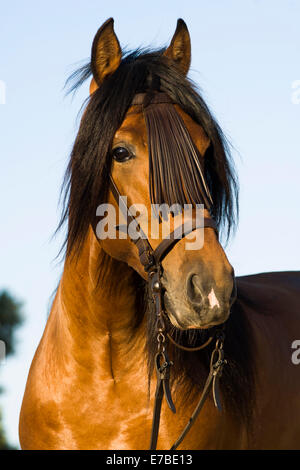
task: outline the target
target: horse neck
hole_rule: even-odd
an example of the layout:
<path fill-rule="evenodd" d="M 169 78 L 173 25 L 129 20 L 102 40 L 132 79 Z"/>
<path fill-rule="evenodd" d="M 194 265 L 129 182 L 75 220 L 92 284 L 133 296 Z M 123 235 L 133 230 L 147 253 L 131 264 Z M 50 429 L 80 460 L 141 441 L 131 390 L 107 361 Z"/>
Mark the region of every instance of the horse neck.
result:
<path fill-rule="evenodd" d="M 143 335 L 138 335 L 138 329 L 134 330 L 136 319 L 136 294 L 135 284 L 137 277 L 136 273 L 124 263 L 112 259 L 103 251 L 92 229 L 90 229 L 79 256 L 66 258 L 64 269 L 53 308 L 59 318 L 59 326 L 64 328 L 65 336 L 64 340 L 74 340 L 83 346 L 86 351 L 89 347 L 93 349 L 106 344 L 109 350 L 109 355 L 113 354 L 112 344 L 116 345 L 115 351 L 117 350 L 119 354 L 132 348 L 132 341 L 140 348 L 144 346 Z"/>

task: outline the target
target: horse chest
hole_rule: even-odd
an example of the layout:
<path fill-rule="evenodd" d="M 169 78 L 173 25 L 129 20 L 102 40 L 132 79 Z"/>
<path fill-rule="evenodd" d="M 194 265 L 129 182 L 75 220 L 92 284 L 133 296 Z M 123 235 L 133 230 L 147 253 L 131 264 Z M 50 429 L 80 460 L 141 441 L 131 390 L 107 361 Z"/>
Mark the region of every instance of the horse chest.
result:
<path fill-rule="evenodd" d="M 143 449 L 148 448 L 151 423 L 152 411 L 149 406 L 146 389 L 142 390 L 137 384 L 130 384 L 127 382 L 117 384 L 111 380 L 99 382 L 98 387 L 83 391 L 80 397 L 77 389 L 77 395 L 72 405 L 66 400 L 64 413 L 71 434 L 74 448 L 95 449 L 126 449 L 130 448 Z M 74 414 L 74 407 L 77 407 L 77 420 L 73 420 Z"/>

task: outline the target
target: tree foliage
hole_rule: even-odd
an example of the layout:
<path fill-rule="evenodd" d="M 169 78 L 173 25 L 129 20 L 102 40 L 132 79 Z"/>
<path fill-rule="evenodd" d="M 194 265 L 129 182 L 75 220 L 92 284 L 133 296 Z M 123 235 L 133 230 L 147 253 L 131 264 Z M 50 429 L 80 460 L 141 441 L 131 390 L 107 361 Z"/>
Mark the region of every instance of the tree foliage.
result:
<path fill-rule="evenodd" d="M 15 332 L 16 328 L 22 324 L 23 320 L 21 313 L 21 308 L 22 304 L 11 296 L 7 291 L 2 291 L 0 294 L 0 339 L 5 342 L 6 348 L 6 356 L 15 353 Z"/>
<path fill-rule="evenodd" d="M 15 353 L 16 347 L 16 343 L 15 332 L 17 328 L 21 325 L 23 321 L 23 317 L 21 311 L 22 304 L 14 298 L 11 294 L 4 290 L 0 292 L 0 340 L 4 342 L 6 351 L 6 357 Z M 1 408 L 0 411 L 0 450 L 10 450 L 14 448 L 8 444 L 5 434 L 3 426 L 3 422 Z M 0 388 L 0 394 L 2 391 L 0 386 Z"/>

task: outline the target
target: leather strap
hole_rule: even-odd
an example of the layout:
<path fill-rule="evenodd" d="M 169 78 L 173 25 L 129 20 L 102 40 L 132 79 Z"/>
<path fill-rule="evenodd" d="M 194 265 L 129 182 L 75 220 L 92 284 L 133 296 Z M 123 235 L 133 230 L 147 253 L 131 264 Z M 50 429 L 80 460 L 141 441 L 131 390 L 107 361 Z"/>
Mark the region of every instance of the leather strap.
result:
<path fill-rule="evenodd" d="M 156 353 L 155 364 L 157 376 L 157 381 L 153 413 L 152 426 L 150 445 L 150 450 L 156 450 L 159 429 L 160 417 L 163 396 L 165 396 L 168 405 L 172 412 L 176 413 L 175 406 L 172 399 L 169 385 L 170 371 L 170 366 L 173 364 L 170 362 L 166 352 Z"/>
<path fill-rule="evenodd" d="M 121 196 L 119 191 L 111 175 L 110 177 L 111 187 L 112 193 L 117 203 L 127 222 L 127 226 L 133 222 L 136 227 L 136 231 L 139 235 L 137 239 L 131 238 L 131 241 L 137 246 L 141 263 L 144 267 L 144 268 L 147 273 L 153 265 L 161 262 L 172 248 L 174 247 L 176 243 L 193 231 L 199 228 L 212 228 L 218 235 L 217 226 L 213 219 L 205 216 L 202 221 L 197 221 L 194 217 L 188 227 L 181 225 L 169 234 L 168 238 L 163 239 L 154 251 L 146 235 L 134 216 L 133 216 L 124 200 Z"/>
<path fill-rule="evenodd" d="M 212 387 L 213 391 L 213 397 L 215 406 L 221 411 L 221 405 L 219 399 L 219 388 L 218 384 L 220 376 L 221 376 L 223 367 L 226 362 L 224 358 L 223 344 L 224 336 L 224 332 L 221 332 L 222 338 L 216 340 L 216 346 L 211 355 L 210 366 L 210 370 L 201 395 L 197 405 L 192 415 L 187 424 L 178 438 L 169 450 L 176 450 L 188 433 L 195 422 L 204 405 L 207 399 Z"/>
<path fill-rule="evenodd" d="M 181 345 L 175 341 L 169 333 L 167 333 L 167 336 L 171 343 L 180 349 L 189 352 L 193 352 L 201 350 L 205 348 L 210 344 L 213 339 L 213 336 L 210 336 L 207 341 L 204 342 L 204 343 L 199 346 L 195 347 L 186 347 Z"/>
<path fill-rule="evenodd" d="M 201 228 L 205 228 L 209 227 L 214 229 L 217 233 L 217 228 L 215 222 L 210 218 L 204 217 L 203 221 L 196 221 L 196 219 L 192 219 L 192 223 L 187 229 L 183 230 L 184 225 L 177 227 L 174 231 L 169 234 L 168 238 L 163 239 L 162 241 L 154 251 L 153 254 L 156 264 L 162 261 L 168 253 L 174 246 L 178 242 L 189 234 L 197 229 Z"/>
<path fill-rule="evenodd" d="M 141 264 L 143 265 L 146 272 L 152 267 L 154 263 L 154 259 L 152 254 L 153 250 L 151 245 L 147 237 L 143 231 L 141 227 L 134 216 L 133 216 L 124 200 L 121 196 L 119 191 L 111 175 L 110 176 L 111 190 L 116 202 L 122 213 L 125 218 L 127 226 L 131 223 L 135 225 L 138 235 L 137 239 L 130 238 L 131 240 L 137 247 Z"/>
<path fill-rule="evenodd" d="M 150 98 L 151 104 L 173 103 L 172 99 L 165 93 L 161 92 L 156 92 L 152 94 L 150 93 L 139 93 L 135 95 L 131 103 L 131 106 L 140 105 L 146 106 L 145 105 L 145 100 L 146 96 Z"/>

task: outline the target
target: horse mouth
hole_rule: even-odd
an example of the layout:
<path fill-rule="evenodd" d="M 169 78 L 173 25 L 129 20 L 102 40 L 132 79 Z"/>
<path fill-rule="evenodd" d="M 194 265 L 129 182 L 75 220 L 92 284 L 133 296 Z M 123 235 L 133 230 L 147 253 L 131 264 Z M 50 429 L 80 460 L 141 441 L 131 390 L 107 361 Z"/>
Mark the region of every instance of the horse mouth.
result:
<path fill-rule="evenodd" d="M 228 318 L 230 314 L 230 308 L 224 313 L 216 318 L 214 318 L 214 309 L 209 310 L 203 307 L 201 311 L 192 309 L 191 307 L 184 302 L 181 303 L 172 301 L 167 292 L 164 292 L 164 311 L 172 327 L 179 330 L 206 330 L 218 325 L 223 324 Z"/>

